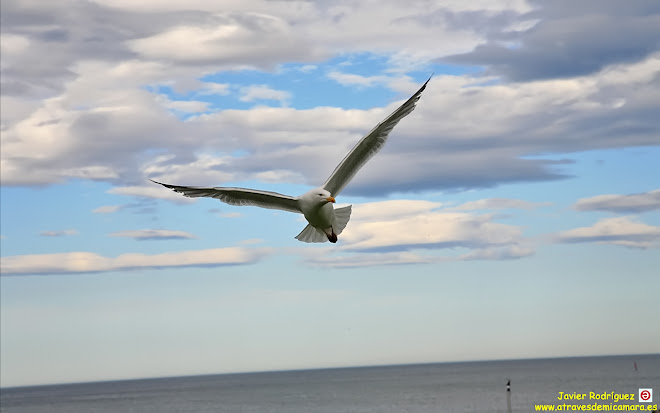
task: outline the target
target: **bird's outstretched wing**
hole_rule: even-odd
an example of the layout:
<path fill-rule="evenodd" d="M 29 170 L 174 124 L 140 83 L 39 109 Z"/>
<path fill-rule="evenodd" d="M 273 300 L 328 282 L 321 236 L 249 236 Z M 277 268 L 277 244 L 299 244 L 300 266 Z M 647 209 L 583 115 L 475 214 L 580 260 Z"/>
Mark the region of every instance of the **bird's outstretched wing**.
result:
<path fill-rule="evenodd" d="M 297 198 L 273 192 L 242 188 L 222 187 L 197 187 L 179 186 L 166 184 L 152 180 L 152 182 L 159 184 L 191 198 L 204 197 L 209 197 L 214 198 L 231 205 L 243 206 L 248 205 L 271 209 L 277 209 L 292 212 L 301 213 Z"/>
<path fill-rule="evenodd" d="M 341 162 L 335 169 L 323 186 L 333 197 L 338 195 L 339 193 L 354 176 L 363 165 L 382 148 L 386 141 L 389 134 L 399 121 L 413 111 L 416 104 L 430 79 L 430 77 L 416 93 L 359 141 L 356 145 Z"/>

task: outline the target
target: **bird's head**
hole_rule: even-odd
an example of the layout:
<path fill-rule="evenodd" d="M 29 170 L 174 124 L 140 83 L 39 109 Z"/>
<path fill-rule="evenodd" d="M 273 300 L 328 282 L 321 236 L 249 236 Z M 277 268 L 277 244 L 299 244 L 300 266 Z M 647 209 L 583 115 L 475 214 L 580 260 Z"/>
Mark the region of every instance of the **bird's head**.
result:
<path fill-rule="evenodd" d="M 331 196 L 330 192 L 322 188 L 318 188 L 311 190 L 304 194 L 302 198 L 315 203 L 323 205 L 330 202 L 335 204 L 335 198 Z"/>

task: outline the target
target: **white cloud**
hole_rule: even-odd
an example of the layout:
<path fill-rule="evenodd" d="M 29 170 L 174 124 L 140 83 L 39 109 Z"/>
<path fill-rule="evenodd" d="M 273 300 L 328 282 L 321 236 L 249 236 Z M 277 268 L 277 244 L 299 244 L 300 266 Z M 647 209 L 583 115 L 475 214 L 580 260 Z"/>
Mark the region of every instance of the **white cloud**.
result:
<path fill-rule="evenodd" d="M 216 185 L 220 182 L 224 182 L 232 180 L 241 179 L 237 175 L 230 172 L 223 171 L 223 169 L 231 169 L 226 166 L 231 164 L 231 157 L 227 156 L 215 156 L 212 154 L 199 154 L 194 159 L 187 162 L 182 162 L 174 155 L 168 155 L 158 156 L 144 163 L 140 168 L 140 175 L 144 174 L 150 179 L 155 178 L 160 182 L 175 184 L 190 185 Z M 149 193 L 143 196 L 150 197 L 153 192 L 149 191 Z M 153 184 L 148 187 L 153 189 Z M 162 198 L 160 193 L 157 197 Z"/>
<path fill-rule="evenodd" d="M 306 64 L 308 65 L 304 65 L 298 68 L 299 71 L 303 73 L 309 73 L 316 70 L 319 67 L 316 65 Z"/>
<path fill-rule="evenodd" d="M 171 110 L 184 113 L 197 113 L 204 112 L 209 110 L 209 104 L 208 102 L 189 100 L 190 101 L 176 100 L 170 100 L 166 95 L 160 95 L 157 100 L 165 107 Z"/>
<path fill-rule="evenodd" d="M 7 34 L 0 37 L 0 52 L 4 58 L 8 59 L 13 54 L 19 53 L 26 50 L 29 47 L 30 41 L 27 37 L 19 35 L 11 34 Z"/>
<path fill-rule="evenodd" d="M 15 59 L 3 59 L 1 184 L 5 185 L 40 185 L 66 182 L 70 178 L 102 180 L 122 188 L 133 187 L 148 177 L 162 177 L 166 182 L 198 184 L 260 179 L 319 185 L 360 137 L 386 116 L 399 102 L 368 110 L 265 108 L 226 111 L 180 119 L 170 113 L 209 109 L 202 101 L 162 101 L 155 86 L 165 85 L 194 97 L 207 93 L 226 94 L 236 86 L 201 81 L 203 75 L 229 69 L 252 67 L 272 69 L 283 63 L 318 66 L 319 56 L 374 56 L 389 59 L 387 69 L 368 77 L 333 71 L 349 84 L 385 84 L 405 97 L 419 86 L 395 69 L 473 48 L 484 40 L 487 31 L 470 24 L 473 17 L 503 19 L 502 27 L 515 27 L 515 16 L 529 9 L 525 2 L 450 3 L 434 6 L 396 2 L 325 4 L 258 1 L 222 3 L 194 1 L 196 13 L 187 12 L 189 5 L 166 1 L 137 5 L 118 0 L 101 4 L 71 2 L 73 13 L 52 5 L 22 5 L 33 14 L 48 14 L 53 30 L 26 29 L 20 19 L 7 18 L 2 37 Z M 398 192 L 489 187 L 503 183 L 555 179 L 564 176 L 552 161 L 525 156 L 540 154 L 561 154 L 594 149 L 658 144 L 656 120 L 647 114 L 657 112 L 659 85 L 653 81 L 660 70 L 660 57 L 656 54 L 638 62 L 617 64 L 589 76 L 509 84 L 487 77 L 435 76 L 415 111 L 396 128 L 384 150 L 361 171 L 346 191 L 369 196 Z M 245 90 L 239 98 L 255 101 L 270 98 L 287 105 L 289 92 L 268 88 Z M 91 24 L 101 14 L 107 24 L 100 28 Z M 2 13 L 20 15 L 19 11 L 7 7 Z M 101 43 L 89 45 L 90 32 Z M 164 153 L 173 156 L 165 161 L 156 160 Z M 223 159 L 221 163 L 206 162 L 211 158 Z"/>
<path fill-rule="evenodd" d="M 519 85 L 474 85 L 473 79 L 450 76 L 437 76 L 430 83 L 416 110 L 395 129 L 385 149 L 365 167 L 346 190 L 358 194 L 378 193 L 449 187 L 470 188 L 520 180 L 544 180 L 562 177 L 552 161 L 521 158 L 526 154 L 544 152 L 561 152 L 592 149 L 602 145 L 601 134 L 611 126 L 608 142 L 615 145 L 648 144 L 658 139 L 649 132 L 624 137 L 615 133 L 619 109 L 593 102 L 594 94 L 599 92 L 594 79 L 587 78 L 556 81 L 545 81 Z M 205 117 L 203 121 L 220 126 L 250 124 L 251 131 L 242 142 L 249 148 L 250 156 L 234 164 L 235 168 L 260 167 L 280 168 L 284 165 L 292 165 L 291 170 L 302 173 L 312 185 L 320 183 L 359 138 L 392 110 L 398 102 L 385 107 L 366 111 L 323 108 L 301 111 L 271 108 L 249 111 L 228 111 Z M 546 107 L 557 107 L 557 112 L 547 112 Z M 397 174 L 391 174 L 393 164 L 397 165 Z M 588 125 L 586 119 L 593 119 L 593 128 Z M 582 136 L 578 139 L 567 138 L 576 135 Z M 443 131 L 441 140 L 436 131 Z"/>
<path fill-rule="evenodd" d="M 107 206 L 103 206 L 96 208 L 91 212 L 95 213 L 99 213 L 104 214 L 114 213 L 121 209 L 123 207 L 120 205 L 109 205 Z"/>
<path fill-rule="evenodd" d="M 196 94 L 204 96 L 209 95 L 228 95 L 230 92 L 230 85 L 226 83 L 222 83 L 204 82 L 201 88 L 196 90 Z"/>
<path fill-rule="evenodd" d="M 194 239 L 196 236 L 184 231 L 153 229 L 143 229 L 139 230 L 129 230 L 110 233 L 110 236 L 115 237 L 123 237 L 132 238 L 138 240 L 160 240 L 183 239 Z"/>
<path fill-rule="evenodd" d="M 352 218 L 344 231 L 339 237 L 338 248 L 329 253 L 325 251 L 308 250 L 301 252 L 309 264 L 333 267 L 348 267 L 423 263 L 463 260 L 493 260 L 516 259 L 532 255 L 534 251 L 530 241 L 523 237 L 521 229 L 514 226 L 497 223 L 492 215 L 474 215 L 466 213 L 450 212 L 439 208 L 441 204 L 427 201 L 405 200 L 396 200 L 353 205 Z"/>
<path fill-rule="evenodd" d="M 533 255 L 535 252 L 534 248 L 529 245 L 508 245 L 501 247 L 489 247 L 472 251 L 456 258 L 459 260 L 498 260 L 517 259 Z"/>
<path fill-rule="evenodd" d="M 135 167 L 135 159 L 126 154 L 134 154 L 151 147 L 160 140 L 167 141 L 180 135 L 184 125 L 171 116 L 149 92 L 138 90 L 119 90 L 107 92 L 103 99 L 95 101 L 94 107 L 89 107 L 87 98 L 62 97 L 44 100 L 41 106 L 26 118 L 10 125 L 2 132 L 2 171 L 1 178 L 4 183 L 29 185 L 61 182 L 69 178 L 79 178 L 99 180 L 115 180 L 119 178 L 120 171 Z"/>
<path fill-rule="evenodd" d="M 399 102 L 368 110 L 347 110 L 323 107 L 304 110 L 259 107 L 248 110 L 225 110 L 184 121 L 176 119 L 147 91 L 136 89 L 137 85 L 121 86 L 128 75 L 117 75 L 124 70 L 142 74 L 141 66 L 131 62 L 125 69 L 83 64 L 78 79 L 70 84 L 64 97 L 47 100 L 25 119 L 7 125 L 2 134 L 2 184 L 25 185 L 60 182 L 74 176 L 112 181 L 121 187 L 147 177 L 161 177 L 165 182 L 198 184 L 260 179 L 277 170 L 278 181 L 319 185 L 359 138 L 387 115 Z M 432 79 L 416 110 L 395 129 L 383 151 L 366 166 L 347 189 L 357 194 L 374 195 L 386 192 L 488 186 L 515 181 L 552 179 L 562 175 L 547 167 L 554 165 L 542 159 L 521 159 L 525 155 L 537 153 L 568 152 L 602 147 L 605 135 L 608 147 L 651 144 L 658 137 L 642 128 L 633 129 L 640 133 L 618 134 L 619 122 L 646 124 L 649 120 L 635 117 L 634 105 L 646 114 L 652 101 L 644 96 L 656 86 L 629 88 L 618 82 L 623 79 L 608 72 L 593 77 L 510 85 L 474 85 L 474 79 L 451 76 L 437 76 Z M 648 64 L 632 64 L 626 74 L 628 84 L 643 86 L 634 67 L 647 74 Z M 611 98 L 598 95 L 608 88 L 618 96 L 626 96 L 627 103 L 618 109 L 606 104 Z M 162 79 L 164 68 L 150 66 L 155 78 Z M 171 156 L 165 160 L 152 153 L 155 147 Z M 274 95 L 262 94 L 262 98 L 285 99 L 285 94 Z M 238 159 L 227 155 L 236 151 L 247 154 Z M 99 90 L 95 84 L 115 79 Z M 258 95 L 253 91 L 248 97 L 255 100 Z M 397 165 L 397 173 L 393 175 L 391 165 Z"/>
<path fill-rule="evenodd" d="M 266 249 L 251 249 L 240 247 L 172 252 L 152 255 L 137 253 L 126 253 L 113 258 L 103 256 L 90 252 L 76 252 L 49 254 L 24 255 L 3 257 L 2 262 L 2 275 L 52 274 L 65 274 L 86 273 L 179 267 L 208 267 L 228 265 L 240 265 L 254 263 L 270 252 Z"/>
<path fill-rule="evenodd" d="M 353 217 L 357 213 L 361 222 L 374 222 L 391 221 L 399 219 L 403 217 L 413 217 L 422 214 L 437 211 L 442 205 L 441 203 L 423 200 L 413 200 L 400 199 L 360 204 L 354 206 Z"/>
<path fill-rule="evenodd" d="M 259 238 L 255 238 L 253 239 L 247 239 L 239 242 L 240 245 L 250 245 L 259 244 L 264 242 L 264 240 Z"/>
<path fill-rule="evenodd" d="M 522 242 L 522 232 L 520 228 L 494 222 L 492 215 L 474 215 L 463 213 L 438 211 L 434 210 L 435 204 L 425 201 L 387 201 L 355 205 L 350 224 L 341 236 L 344 243 L 343 248 L 347 250 L 405 250 L 417 248 L 450 248 L 461 247 L 473 249 L 493 246 L 514 245 Z"/>
<path fill-rule="evenodd" d="M 656 248 L 660 247 L 660 227 L 648 225 L 626 216 L 603 219 L 597 222 L 593 226 L 577 228 L 561 232 L 557 236 L 558 242 L 571 243 L 589 243 L 610 244 L 643 249 L 648 248 Z"/>
<path fill-rule="evenodd" d="M 48 231 L 44 231 L 40 232 L 41 237 L 42 236 L 51 237 L 59 237 L 66 236 L 77 235 L 80 233 L 75 229 L 68 229 L 66 230 Z"/>
<path fill-rule="evenodd" d="M 467 202 L 452 208 L 452 209 L 460 211 L 477 210 L 508 209 L 517 209 L 530 210 L 538 208 L 538 207 L 550 205 L 549 203 L 539 203 L 526 201 L 517 199 L 497 198 L 490 198 Z"/>
<path fill-rule="evenodd" d="M 588 198 L 582 198 L 575 203 L 574 208 L 579 211 L 589 211 L 593 210 L 614 212 L 623 213 L 638 213 L 660 209 L 660 188 L 643 193 L 623 195 L 615 195 L 611 194 L 605 195 L 600 195 Z"/>
<path fill-rule="evenodd" d="M 283 60 L 295 60 L 308 58 L 314 53 L 304 37 L 297 34 L 295 29 L 285 20 L 276 16 L 257 13 L 217 13 L 206 17 L 205 21 L 200 21 L 193 25 L 180 25 L 148 37 L 129 41 L 129 47 L 135 52 L 148 59 L 171 61 L 186 64 L 213 64 L 235 69 L 255 66 L 265 69 L 272 68 Z"/>
<path fill-rule="evenodd" d="M 252 85 L 242 88 L 241 89 L 241 95 L 240 100 L 246 102 L 252 102 L 256 100 L 272 100 L 279 101 L 282 106 L 287 106 L 289 101 L 291 98 L 291 94 L 286 91 L 273 89 L 266 85 Z"/>
<path fill-rule="evenodd" d="M 208 56 L 200 49 L 218 47 L 214 43 L 220 39 L 230 39 L 242 47 L 255 31 L 252 27 L 263 23 L 246 24 L 236 16 L 265 16 L 281 19 L 287 23 L 284 27 L 271 30 L 259 40 L 267 45 L 263 50 L 283 48 L 288 40 L 292 50 L 297 46 L 295 42 L 312 43 L 314 48 L 308 47 L 302 57 L 316 53 L 377 51 L 377 53 L 406 51 L 408 55 L 416 55 L 417 60 L 426 62 L 435 57 L 459 52 L 468 51 L 485 39 L 473 30 L 452 27 L 442 15 L 434 19 L 428 19 L 436 13 L 486 13 L 494 17 L 501 13 L 524 13 L 531 8 L 523 1 L 504 1 L 478 2 L 468 5 L 463 2 L 444 2 L 436 4 L 383 1 L 376 4 L 360 2 L 346 2 L 339 4 L 316 2 L 278 2 L 257 0 L 212 2 L 201 0 L 186 3 L 167 1 L 149 1 L 138 4 L 120 0 L 112 0 L 102 5 L 117 7 L 126 12 L 138 14 L 167 12 L 185 16 L 185 12 L 192 10 L 204 15 L 207 19 L 198 19 L 197 26 L 183 24 L 170 29 L 168 33 L 175 32 L 188 41 L 173 44 L 174 51 L 168 52 L 160 50 L 166 46 L 169 36 L 150 36 L 131 47 L 143 49 L 154 47 L 159 53 L 151 52 L 150 56 Z M 212 30 L 215 26 L 241 29 L 227 34 L 221 30 Z M 237 48 L 228 46 L 228 51 L 218 50 L 218 56 L 224 56 Z M 201 26 L 205 29 L 197 33 L 188 29 Z M 256 49 L 262 45 L 248 45 Z M 185 51 L 187 46 L 194 50 Z"/>
<path fill-rule="evenodd" d="M 349 86 L 372 87 L 378 85 L 384 85 L 391 81 L 392 78 L 388 76 L 377 75 L 371 76 L 365 76 L 354 74 L 338 72 L 339 71 L 333 71 L 327 74 L 327 77 L 335 81 L 343 86 Z"/>

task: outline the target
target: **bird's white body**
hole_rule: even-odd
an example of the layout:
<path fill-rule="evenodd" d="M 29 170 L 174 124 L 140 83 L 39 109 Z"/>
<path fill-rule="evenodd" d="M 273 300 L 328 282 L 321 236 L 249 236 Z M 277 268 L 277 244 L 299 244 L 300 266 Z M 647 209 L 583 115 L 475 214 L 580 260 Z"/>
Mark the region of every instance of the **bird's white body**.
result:
<path fill-rule="evenodd" d="M 335 209 L 332 204 L 335 200 L 328 191 L 323 188 L 314 188 L 298 198 L 298 202 L 302 213 L 309 224 L 296 238 L 304 242 L 324 242 L 328 240 L 331 242 L 336 242 L 338 236 L 344 229 L 350 217 L 351 206 Z"/>
<path fill-rule="evenodd" d="M 322 187 L 315 188 L 298 197 L 293 197 L 277 193 L 252 189 L 220 187 L 195 187 L 171 185 L 152 181 L 189 197 L 209 197 L 218 199 L 231 205 L 250 205 L 293 212 L 302 213 L 309 223 L 295 239 L 305 242 L 335 242 L 349 221 L 351 212 L 351 206 L 335 209 L 332 204 L 339 193 L 365 163 L 382 148 L 389 134 L 399 121 L 413 111 L 417 102 L 430 79 L 430 77 L 417 92 L 382 122 L 364 136 L 340 163 Z"/>
<path fill-rule="evenodd" d="M 331 227 L 335 218 L 334 209 L 331 203 L 328 199 L 331 198 L 331 194 L 322 188 L 315 188 L 302 195 L 299 199 L 300 208 L 307 221 L 314 227 L 326 230 Z"/>

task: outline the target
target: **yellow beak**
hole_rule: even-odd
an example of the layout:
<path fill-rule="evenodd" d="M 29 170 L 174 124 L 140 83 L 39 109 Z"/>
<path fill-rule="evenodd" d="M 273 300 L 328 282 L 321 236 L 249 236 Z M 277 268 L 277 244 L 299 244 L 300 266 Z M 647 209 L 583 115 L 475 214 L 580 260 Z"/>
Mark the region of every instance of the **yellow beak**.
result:
<path fill-rule="evenodd" d="M 335 198 L 333 197 L 329 197 L 325 199 L 330 202 L 335 203 Z"/>

